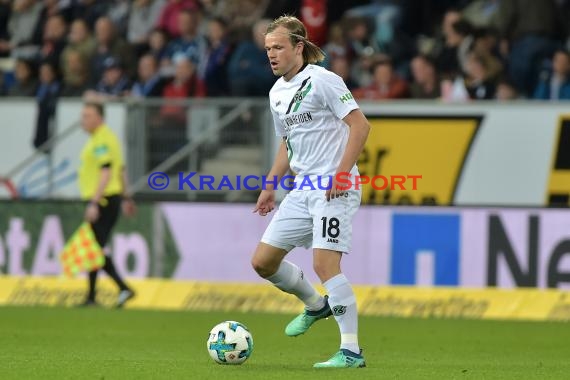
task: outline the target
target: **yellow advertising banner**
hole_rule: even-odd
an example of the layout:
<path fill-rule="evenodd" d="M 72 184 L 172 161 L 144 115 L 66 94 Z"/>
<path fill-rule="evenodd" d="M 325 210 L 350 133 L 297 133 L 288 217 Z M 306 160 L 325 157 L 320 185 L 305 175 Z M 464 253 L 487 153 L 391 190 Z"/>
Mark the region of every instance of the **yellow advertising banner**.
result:
<path fill-rule="evenodd" d="M 547 320 L 570 321 L 570 295 L 566 291 L 551 289 L 500 289 L 488 288 L 482 289 L 398 287 L 354 286 L 360 314 L 370 316 L 429 318 L 447 318 L 542 321 Z M 283 292 L 268 284 L 210 283 L 156 279 L 131 279 L 130 283 L 137 293 L 137 297 L 127 304 L 126 309 L 142 309 L 208 311 L 270 312 L 291 314 L 300 312 L 303 308 L 302 303 L 292 296 Z M 0 305 L 53 306 L 70 307 L 83 301 L 87 284 L 85 279 L 66 279 L 51 277 L 0 277 Z M 114 307 L 118 291 L 108 278 L 102 278 L 98 285 L 98 301 L 105 307 Z M 318 286 L 318 291 L 323 292 L 322 286 Z"/>
<path fill-rule="evenodd" d="M 371 124 L 371 131 L 363 152 L 360 157 L 358 163 L 360 174 L 377 180 L 362 186 L 362 203 L 367 204 L 376 204 L 397 205 L 402 204 L 425 205 L 448 205 L 452 204 L 463 166 L 479 127 L 481 118 L 476 116 L 418 117 L 376 117 L 370 116 L 369 120 Z M 407 180 L 400 185 L 393 180 L 395 176 L 404 176 Z M 416 189 L 411 176 L 422 176 L 416 180 Z M 384 182 L 379 176 L 383 176 L 388 180 Z"/>

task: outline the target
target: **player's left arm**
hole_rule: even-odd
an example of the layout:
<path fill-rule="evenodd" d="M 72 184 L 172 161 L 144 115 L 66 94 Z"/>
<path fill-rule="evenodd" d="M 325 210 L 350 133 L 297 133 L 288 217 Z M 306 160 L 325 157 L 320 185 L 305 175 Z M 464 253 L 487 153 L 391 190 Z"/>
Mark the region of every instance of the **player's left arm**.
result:
<path fill-rule="evenodd" d="M 343 119 L 350 129 L 349 136 L 346 148 L 342 158 L 338 166 L 334 177 L 332 180 L 332 186 L 325 191 L 325 198 L 329 201 L 342 195 L 346 189 L 346 182 L 339 183 L 338 175 L 342 173 L 347 177 L 356 163 L 363 149 L 369 133 L 370 125 L 368 121 L 361 111 L 357 108 L 349 112 Z"/>
<path fill-rule="evenodd" d="M 108 143 L 102 142 L 94 146 L 92 154 L 100 169 L 99 181 L 98 182 L 97 187 L 93 196 L 90 203 L 95 205 L 99 203 L 104 196 L 104 192 L 111 179 L 111 168 L 112 162 L 111 147 Z"/>
<path fill-rule="evenodd" d="M 343 120 L 349 127 L 349 136 L 345 152 L 337 169 L 337 173 L 349 173 L 357 161 L 363 149 L 369 134 L 370 128 L 369 122 L 360 109 L 353 109 Z"/>
<path fill-rule="evenodd" d="M 104 191 L 111 178 L 111 173 L 110 164 L 104 164 L 101 168 L 99 179 L 95 193 L 91 199 L 85 211 L 84 217 L 87 222 L 94 223 L 99 217 L 99 209 L 98 205 L 103 197 L 104 195 Z"/>
<path fill-rule="evenodd" d="M 327 73 L 321 88 L 323 103 L 336 117 L 344 121 L 349 126 L 349 136 L 346 148 L 342 158 L 337 167 L 335 175 L 332 181 L 332 185 L 326 191 L 325 196 L 327 200 L 341 196 L 346 187 L 346 183 L 343 185 L 339 185 L 338 174 L 343 173 L 350 173 L 357 161 L 363 149 L 370 130 L 370 124 L 360 109 L 353 96 L 342 79 L 337 74 Z"/>
<path fill-rule="evenodd" d="M 111 178 L 111 163 L 101 166 L 99 180 L 95 193 L 91 200 L 91 204 L 98 204 L 104 196 L 104 192 Z"/>

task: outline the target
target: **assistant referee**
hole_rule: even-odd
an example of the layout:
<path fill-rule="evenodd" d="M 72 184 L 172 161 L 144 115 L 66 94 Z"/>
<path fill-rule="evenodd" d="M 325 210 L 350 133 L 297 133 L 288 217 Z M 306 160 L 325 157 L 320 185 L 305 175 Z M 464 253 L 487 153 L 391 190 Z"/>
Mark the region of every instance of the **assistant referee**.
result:
<path fill-rule="evenodd" d="M 106 124 L 104 120 L 104 107 L 98 103 L 86 103 L 83 108 L 81 117 L 82 127 L 90 136 L 81 153 L 78 179 L 81 199 L 88 202 L 84 216 L 85 220 L 91 224 L 96 239 L 100 246 L 104 248 L 118 219 L 122 207 L 124 215 L 133 216 L 135 212 L 135 206 L 128 191 L 128 183 L 122 153 L 121 145 L 117 136 Z M 124 282 L 117 272 L 111 256 L 105 254 L 105 262 L 103 268 L 120 288 L 116 307 L 121 307 L 129 300 L 135 296 L 135 292 Z M 94 270 L 88 274 L 89 286 L 88 296 L 81 306 L 96 306 L 96 284 L 98 271 Z"/>

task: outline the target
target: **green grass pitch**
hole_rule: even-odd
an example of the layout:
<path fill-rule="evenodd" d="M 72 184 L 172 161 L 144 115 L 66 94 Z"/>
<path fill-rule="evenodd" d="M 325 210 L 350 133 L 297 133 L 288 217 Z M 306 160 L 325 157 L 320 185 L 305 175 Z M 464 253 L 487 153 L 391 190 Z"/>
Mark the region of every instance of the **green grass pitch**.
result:
<path fill-rule="evenodd" d="M 41 308 L 36 307 L 0 307 L 0 379 L 265 379 L 492 379 L 568 379 L 570 375 L 570 328 L 567 323 L 509 322 L 450 320 L 403 319 L 360 317 L 360 337 L 368 368 L 335 370 L 311 368 L 314 362 L 325 360 L 338 349 L 338 329 L 333 318 L 319 322 L 305 335 L 295 338 L 286 337 L 282 331 L 292 315 L 250 313 L 246 314 L 213 312 L 209 313 L 125 310 Z M 241 366 L 225 366 L 214 363 L 206 352 L 206 338 L 211 327 L 224 320 L 237 320 L 249 326 L 254 338 L 253 356 Z"/>

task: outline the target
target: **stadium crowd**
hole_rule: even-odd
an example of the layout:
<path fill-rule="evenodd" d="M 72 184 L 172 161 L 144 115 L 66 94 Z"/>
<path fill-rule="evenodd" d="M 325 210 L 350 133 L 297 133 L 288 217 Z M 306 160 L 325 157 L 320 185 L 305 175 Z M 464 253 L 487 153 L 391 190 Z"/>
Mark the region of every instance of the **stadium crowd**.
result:
<path fill-rule="evenodd" d="M 462 101 L 485 99 L 570 99 L 570 57 L 568 51 L 570 20 L 570 0 L 381 0 L 344 2 L 332 0 L 57 0 L 0 0 L 0 96 L 35 97 L 48 115 L 55 101 L 62 97 L 82 97 L 112 99 L 124 97 L 154 97 L 173 98 L 239 96 L 266 96 L 276 78 L 272 74 L 265 54 L 263 33 L 270 19 L 285 13 L 298 15 L 301 19 L 311 17 L 315 25 L 311 38 L 328 54 L 324 65 L 343 77 L 356 98 L 374 100 L 411 98 Z"/>

